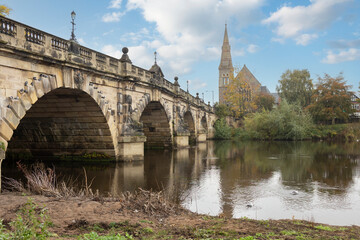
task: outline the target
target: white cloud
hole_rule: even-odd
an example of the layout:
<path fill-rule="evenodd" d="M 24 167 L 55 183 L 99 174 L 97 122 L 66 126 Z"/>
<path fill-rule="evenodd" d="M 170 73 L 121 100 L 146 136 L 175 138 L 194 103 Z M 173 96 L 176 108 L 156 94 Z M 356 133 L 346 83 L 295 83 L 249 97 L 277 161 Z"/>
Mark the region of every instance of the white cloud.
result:
<path fill-rule="evenodd" d="M 152 37 L 150 34 L 149 30 L 147 28 L 143 28 L 136 32 L 129 32 L 121 36 L 120 40 L 123 42 L 129 42 L 129 41 L 136 44 L 140 42 L 138 41 L 142 41 L 146 39 L 152 39 Z"/>
<path fill-rule="evenodd" d="M 247 49 L 248 52 L 251 53 L 255 53 L 260 49 L 259 46 L 258 46 L 254 44 L 250 44 Z"/>
<path fill-rule="evenodd" d="M 109 8 L 111 8 L 120 9 L 121 7 L 122 0 L 112 0 L 110 3 Z"/>
<path fill-rule="evenodd" d="M 79 38 L 77 39 L 79 43 L 80 44 L 84 46 L 86 45 L 86 43 L 83 38 Z"/>
<path fill-rule="evenodd" d="M 141 11 L 145 20 L 155 24 L 156 29 L 159 34 L 156 36 L 150 36 L 146 43 L 149 48 L 153 47 L 159 54 L 159 58 L 164 61 L 163 71 L 171 75 L 177 75 L 192 71 L 191 67 L 195 61 L 219 58 L 224 28 L 224 24 L 226 20 L 237 23 L 241 27 L 260 19 L 259 15 L 260 9 L 265 0 L 249 0 L 245 1 L 223 0 L 204 0 L 200 1 L 196 0 L 128 0 L 126 11 L 137 9 Z M 130 57 L 133 58 L 131 53 L 129 52 Z"/>
<path fill-rule="evenodd" d="M 352 0 L 310 0 L 310 4 L 307 6 L 297 6 L 293 7 L 287 6 L 282 7 L 261 22 L 264 24 L 277 24 L 275 31 L 278 36 L 282 38 L 293 38 L 299 44 L 304 45 L 308 44 L 310 40 L 314 39 L 318 36 L 315 34 L 309 34 L 312 32 L 326 29 L 335 21 L 337 20 L 340 15 Z"/>
<path fill-rule="evenodd" d="M 273 42 L 277 42 L 283 44 L 285 43 L 285 39 L 283 38 L 271 38 L 272 43 Z"/>
<path fill-rule="evenodd" d="M 353 40 L 346 40 L 342 39 L 340 40 L 330 41 L 329 44 L 332 48 L 344 49 L 351 48 L 356 48 L 360 47 L 360 37 L 359 39 Z"/>
<path fill-rule="evenodd" d="M 113 57 L 116 58 L 121 58 L 122 54 L 123 54 L 121 50 L 121 48 L 118 48 L 112 45 L 105 45 L 102 49 L 101 51 L 108 55 Z"/>
<path fill-rule="evenodd" d="M 360 60 L 360 49 L 353 48 L 349 48 L 351 49 L 339 51 L 338 53 L 335 53 L 332 51 L 331 50 L 327 52 L 327 54 L 326 58 L 322 60 L 323 63 L 332 64 L 341 63 L 339 62 L 353 61 Z"/>
<path fill-rule="evenodd" d="M 134 46 L 130 46 L 128 47 L 129 51 L 128 54 L 130 58 L 130 59 L 133 63 L 134 64 L 141 67 L 141 68 L 150 69 L 151 66 L 154 62 L 154 55 L 152 50 L 150 49 L 144 44 L 145 45 Z M 122 47 L 124 47 L 125 46 L 105 45 L 100 51 L 108 55 L 119 59 L 122 55 Z M 163 61 L 158 61 L 159 65 L 161 65 Z"/>
<path fill-rule="evenodd" d="M 207 85 L 208 84 L 204 82 L 199 79 L 195 79 L 193 80 L 189 80 L 189 89 L 191 89 L 193 91 L 201 89 L 206 87 Z M 202 98 L 201 94 L 199 94 L 199 97 Z"/>
<path fill-rule="evenodd" d="M 301 45 L 305 46 L 308 45 L 311 40 L 318 38 L 318 35 L 316 34 L 303 34 L 295 38 L 295 40 L 297 45 Z"/>
<path fill-rule="evenodd" d="M 232 55 L 235 56 L 245 56 L 246 53 L 244 49 L 242 49 L 244 48 L 232 51 Z"/>
<path fill-rule="evenodd" d="M 122 12 L 111 12 L 113 13 L 108 13 L 103 16 L 102 19 L 103 22 L 119 22 L 121 17 L 125 14 Z"/>

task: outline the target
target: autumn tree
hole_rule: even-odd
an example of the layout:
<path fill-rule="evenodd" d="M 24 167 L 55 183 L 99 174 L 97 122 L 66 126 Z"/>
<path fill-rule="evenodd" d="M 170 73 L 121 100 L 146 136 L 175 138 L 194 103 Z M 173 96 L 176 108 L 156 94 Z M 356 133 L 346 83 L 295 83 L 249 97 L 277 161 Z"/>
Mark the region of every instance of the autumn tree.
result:
<path fill-rule="evenodd" d="M 351 96 L 352 94 L 349 90 L 351 86 L 346 84 L 346 82 L 340 73 L 335 79 L 326 73 L 323 78 L 319 77 L 318 80 L 319 81 L 313 94 L 311 104 L 307 108 L 310 112 L 316 121 L 321 122 L 331 121 L 332 124 L 335 124 L 335 119 L 347 121 L 349 117 L 353 112 L 351 100 Z"/>
<path fill-rule="evenodd" d="M 268 111 L 272 110 L 273 107 L 275 102 L 275 98 L 270 94 L 269 93 L 259 92 L 255 97 L 255 104 L 257 107 L 257 109 L 261 110 L 263 109 Z"/>
<path fill-rule="evenodd" d="M 236 71 L 237 74 L 236 77 L 232 74 L 231 74 L 229 83 L 226 88 L 224 92 L 224 99 L 228 106 L 229 106 L 235 117 L 243 117 L 247 113 L 255 111 L 257 107 L 254 100 L 254 94 L 258 89 L 252 89 L 250 84 L 246 80 L 244 75 L 242 72 Z"/>
<path fill-rule="evenodd" d="M 310 74 L 308 70 L 304 69 L 305 70 L 287 70 L 281 75 L 281 79 L 279 80 L 279 84 L 276 88 L 280 97 L 286 101 L 291 104 L 298 104 L 303 107 L 305 107 L 309 105 L 311 101 L 311 97 L 313 89 L 312 79 L 310 78 Z"/>
<path fill-rule="evenodd" d="M 4 5 L 0 5 L 0 16 L 8 16 L 10 13 L 11 9 Z"/>

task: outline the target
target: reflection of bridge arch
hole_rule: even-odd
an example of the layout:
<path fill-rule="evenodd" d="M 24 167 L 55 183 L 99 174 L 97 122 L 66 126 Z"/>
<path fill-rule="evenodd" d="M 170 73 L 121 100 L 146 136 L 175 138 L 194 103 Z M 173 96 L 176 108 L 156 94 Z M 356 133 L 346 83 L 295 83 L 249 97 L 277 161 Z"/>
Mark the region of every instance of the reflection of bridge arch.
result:
<path fill-rule="evenodd" d="M 103 98 L 98 99 L 100 104 L 94 100 L 91 95 L 81 90 L 61 87 L 52 89 L 46 83 L 47 80 L 43 80 L 43 84 L 38 86 L 36 90 L 36 98 L 30 94 L 35 94 L 34 89 L 29 89 L 25 92 L 20 90 L 21 100 L 15 98 L 10 100 L 7 108 L 3 108 L 4 112 L 2 123 L 10 127 L 13 132 L 12 136 L 6 134 L 4 128 L 1 136 L 7 137 L 8 145 L 7 152 L 15 154 L 24 153 L 28 154 L 34 157 L 41 157 L 71 155 L 81 155 L 94 152 L 105 154 L 110 157 L 115 157 L 116 153 L 115 141 L 107 121 L 106 115 L 101 107 L 107 104 Z M 41 87 L 39 86 L 47 86 L 50 88 Z"/>
<path fill-rule="evenodd" d="M 145 147 L 171 147 L 172 143 L 172 138 L 170 126 L 168 117 L 164 108 L 160 102 L 156 101 L 151 101 L 144 109 L 141 115 L 140 120 L 143 124 L 143 130 L 146 137 Z"/>

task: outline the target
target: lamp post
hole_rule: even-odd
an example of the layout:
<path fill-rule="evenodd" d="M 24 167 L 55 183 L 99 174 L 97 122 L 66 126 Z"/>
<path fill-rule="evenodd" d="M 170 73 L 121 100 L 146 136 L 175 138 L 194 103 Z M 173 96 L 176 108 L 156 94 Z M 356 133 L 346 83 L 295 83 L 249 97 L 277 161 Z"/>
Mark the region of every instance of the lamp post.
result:
<path fill-rule="evenodd" d="M 208 90 L 205 92 L 212 92 L 212 103 L 214 106 L 214 91 L 213 90 L 209 91 Z"/>
<path fill-rule="evenodd" d="M 76 37 L 74 32 L 75 26 L 76 25 L 74 21 L 76 16 L 76 14 L 73 10 L 71 13 L 71 17 L 72 21 L 71 22 L 72 26 L 71 39 L 69 40 L 76 42 L 77 42 Z"/>

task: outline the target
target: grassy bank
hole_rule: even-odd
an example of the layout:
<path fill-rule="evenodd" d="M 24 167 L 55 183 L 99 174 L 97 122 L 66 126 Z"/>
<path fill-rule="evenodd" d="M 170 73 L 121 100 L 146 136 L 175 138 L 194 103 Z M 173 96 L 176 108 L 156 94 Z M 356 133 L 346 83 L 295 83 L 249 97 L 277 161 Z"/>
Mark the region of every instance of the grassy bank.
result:
<path fill-rule="evenodd" d="M 350 123 L 346 124 L 324 125 L 316 125 L 313 129 L 311 133 L 312 140 L 313 139 L 331 140 L 352 141 L 359 141 L 360 139 L 360 123 Z"/>
<path fill-rule="evenodd" d="M 196 214 L 180 208 L 173 212 L 166 210 L 166 208 L 149 211 L 150 207 L 146 208 L 147 203 L 149 207 L 153 202 L 139 196 L 131 201 L 123 201 L 119 198 L 84 199 L 74 198 L 61 199 L 41 196 L 27 196 L 11 193 L 0 195 L 0 201 L 3 205 L 0 211 L 0 218 L 2 222 L 0 226 L 0 239 L 245 239 L 249 240 L 258 239 L 359 239 L 360 233 L 360 228 L 356 226 L 346 227 L 333 226 L 298 220 L 254 220 L 245 218 L 237 219 L 230 219 L 219 216 L 214 217 Z M 154 200 L 158 197 L 153 196 Z"/>
<path fill-rule="evenodd" d="M 250 140 L 288 140 L 292 141 L 297 140 L 315 140 L 338 141 L 347 142 L 360 141 L 360 123 L 352 123 L 329 125 L 311 125 L 307 128 L 292 125 L 291 127 L 274 125 L 261 121 L 257 127 L 246 125 L 246 124 L 238 128 L 231 128 L 223 121 L 218 123 L 215 129 L 215 138 L 218 139 Z"/>
<path fill-rule="evenodd" d="M 285 100 L 276 108 L 269 111 L 264 110 L 262 111 L 247 114 L 240 122 L 241 127 L 237 128 L 232 128 L 228 126 L 224 118 L 220 118 L 214 125 L 215 131 L 215 138 L 220 139 L 230 139 L 232 138 L 246 140 L 307 140 L 314 139 L 352 141 L 356 141 L 360 139 L 360 123 L 355 123 L 328 125 L 315 124 L 309 112 L 295 104 L 288 104 Z"/>

